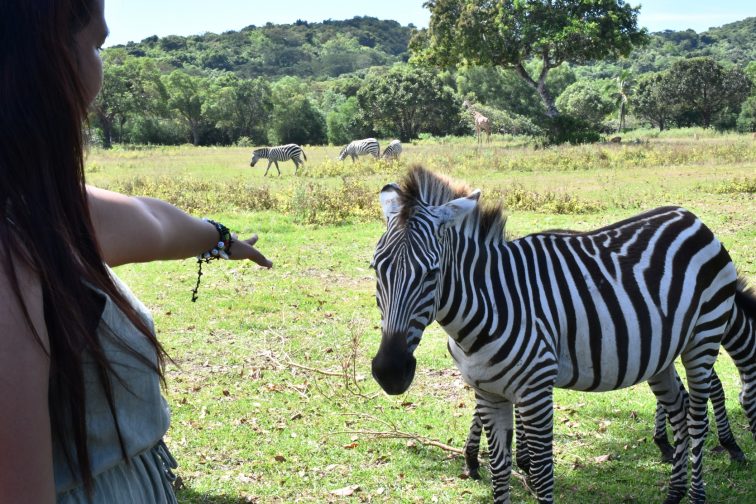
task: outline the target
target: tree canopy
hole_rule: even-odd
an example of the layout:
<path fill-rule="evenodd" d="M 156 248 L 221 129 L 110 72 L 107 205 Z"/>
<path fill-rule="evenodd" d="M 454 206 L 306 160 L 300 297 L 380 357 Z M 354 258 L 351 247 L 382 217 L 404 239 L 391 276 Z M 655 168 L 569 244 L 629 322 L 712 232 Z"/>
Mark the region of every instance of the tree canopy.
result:
<path fill-rule="evenodd" d="M 462 64 L 491 65 L 514 69 L 523 80 L 538 92 L 550 118 L 558 114 L 554 97 L 545 86 L 548 72 L 565 62 L 582 64 L 599 59 L 610 59 L 629 54 L 634 47 L 647 41 L 646 31 L 637 27 L 638 8 L 634 8 L 620 0 L 430 0 L 424 4 L 432 12 L 428 30 L 417 33 L 410 43 L 415 61 L 444 66 L 454 66 Z M 526 70 L 526 62 L 535 58 L 541 62 L 539 74 L 533 76 Z"/>

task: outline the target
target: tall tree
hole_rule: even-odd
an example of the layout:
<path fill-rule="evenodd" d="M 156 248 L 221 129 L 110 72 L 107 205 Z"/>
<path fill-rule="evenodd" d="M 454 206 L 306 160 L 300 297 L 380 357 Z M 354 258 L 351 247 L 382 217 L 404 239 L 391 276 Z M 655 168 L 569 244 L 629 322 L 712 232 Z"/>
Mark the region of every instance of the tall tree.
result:
<path fill-rule="evenodd" d="M 398 136 L 403 142 L 418 137 L 419 132 L 429 132 L 435 134 L 448 134 L 458 129 L 460 122 L 459 114 L 460 106 L 451 88 L 445 86 L 436 74 L 427 69 L 401 64 L 397 64 L 385 73 L 375 73 L 368 77 L 364 85 L 357 93 L 357 99 L 365 119 L 380 133 Z"/>
<path fill-rule="evenodd" d="M 129 116 L 139 116 L 157 115 L 162 112 L 162 106 L 166 98 L 166 91 L 160 79 L 160 72 L 155 62 L 148 58 L 139 58 L 131 56 L 122 48 L 115 48 L 103 54 L 103 86 L 94 103 L 93 110 L 97 123 L 101 129 L 103 147 L 110 148 L 114 139 L 116 124 L 122 128 Z"/>
<path fill-rule="evenodd" d="M 634 8 L 620 0 L 429 0 L 423 5 L 432 11 L 429 28 L 416 34 L 410 44 L 415 60 L 443 66 L 454 66 L 460 64 L 494 65 L 514 69 L 521 78 L 538 93 L 549 117 L 556 117 L 558 113 L 554 97 L 547 88 L 546 81 L 549 71 L 563 63 L 583 64 L 591 61 L 628 55 L 634 46 L 645 43 L 648 37 L 645 29 L 639 29 L 637 25 L 638 8 Z M 532 58 L 540 60 L 540 71 L 535 75 L 529 74 L 525 63 Z"/>
<path fill-rule="evenodd" d="M 634 114 L 641 118 L 648 120 L 662 131 L 667 127 L 669 123 L 675 115 L 676 107 L 669 82 L 669 74 L 666 72 L 657 72 L 659 73 L 648 74 L 642 77 L 639 81 L 637 85 L 632 107 Z"/>
<path fill-rule="evenodd" d="M 206 98 L 203 88 L 202 78 L 189 75 L 185 72 L 180 70 L 175 70 L 163 78 L 169 98 L 168 103 L 170 108 L 178 113 L 180 117 L 184 120 L 190 131 L 193 145 L 199 145 L 200 141 L 200 127 L 204 118 L 203 113 L 203 105 Z"/>
<path fill-rule="evenodd" d="M 710 57 L 702 57 L 679 60 L 673 64 L 669 71 L 669 78 L 667 85 L 676 102 L 684 110 L 695 112 L 700 118 L 700 124 L 704 127 L 709 127 L 715 115 L 729 107 L 739 110 L 741 104 L 749 95 L 751 88 L 751 81 L 744 72 L 736 68 L 728 70 Z"/>

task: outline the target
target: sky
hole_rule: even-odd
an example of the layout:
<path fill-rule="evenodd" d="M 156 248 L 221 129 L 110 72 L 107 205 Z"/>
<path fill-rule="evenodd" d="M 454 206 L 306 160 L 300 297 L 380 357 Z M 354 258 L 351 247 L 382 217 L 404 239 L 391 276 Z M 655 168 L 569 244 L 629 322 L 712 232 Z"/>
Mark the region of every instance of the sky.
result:
<path fill-rule="evenodd" d="M 106 16 L 111 34 L 105 46 L 141 40 L 152 35 L 164 36 L 173 34 L 186 36 L 210 32 L 219 33 L 231 30 L 239 30 L 249 25 L 263 25 L 268 22 L 276 24 L 291 23 L 299 19 L 317 23 L 327 19 L 341 20 L 359 16 L 371 16 L 383 19 L 393 19 L 404 25 L 411 23 L 418 27 L 427 27 L 430 12 L 422 7 L 424 0 L 245 0 L 106 0 Z M 653 32 L 667 29 L 680 30 L 691 28 L 698 32 L 756 15 L 756 2 L 752 0 L 646 0 L 642 5 L 638 23 Z M 638 1 L 629 0 L 631 5 L 638 5 Z"/>

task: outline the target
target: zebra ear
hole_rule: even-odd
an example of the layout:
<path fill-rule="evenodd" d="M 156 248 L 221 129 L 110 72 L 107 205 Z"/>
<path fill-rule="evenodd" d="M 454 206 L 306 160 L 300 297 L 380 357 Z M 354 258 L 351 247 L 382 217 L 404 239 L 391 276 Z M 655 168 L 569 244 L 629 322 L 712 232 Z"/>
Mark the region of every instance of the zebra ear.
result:
<path fill-rule="evenodd" d="M 390 183 L 383 187 L 380 193 L 380 203 L 387 221 L 388 222 L 399 213 L 401 206 L 399 202 L 399 198 L 401 194 L 401 190 L 398 185 L 394 183 Z"/>
<path fill-rule="evenodd" d="M 458 198 L 438 207 L 438 217 L 437 224 L 440 226 L 454 222 L 464 217 L 476 208 L 480 195 L 480 190 L 476 189 L 469 196 Z"/>

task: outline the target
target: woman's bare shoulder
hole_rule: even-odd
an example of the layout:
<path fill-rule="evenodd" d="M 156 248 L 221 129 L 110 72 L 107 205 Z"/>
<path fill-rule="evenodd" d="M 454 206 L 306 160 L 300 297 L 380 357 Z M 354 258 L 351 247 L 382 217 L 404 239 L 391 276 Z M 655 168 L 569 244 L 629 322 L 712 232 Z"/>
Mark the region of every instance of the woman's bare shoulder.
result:
<path fill-rule="evenodd" d="M 0 370 L 4 367 L 3 361 L 6 356 L 7 345 L 20 349 L 26 347 L 26 341 L 30 338 L 37 348 L 42 344 L 43 348 L 38 348 L 46 354 L 49 345 L 44 320 L 44 313 L 42 288 L 39 276 L 23 257 L 23 252 L 10 250 L 0 239 L 0 336 Z"/>

